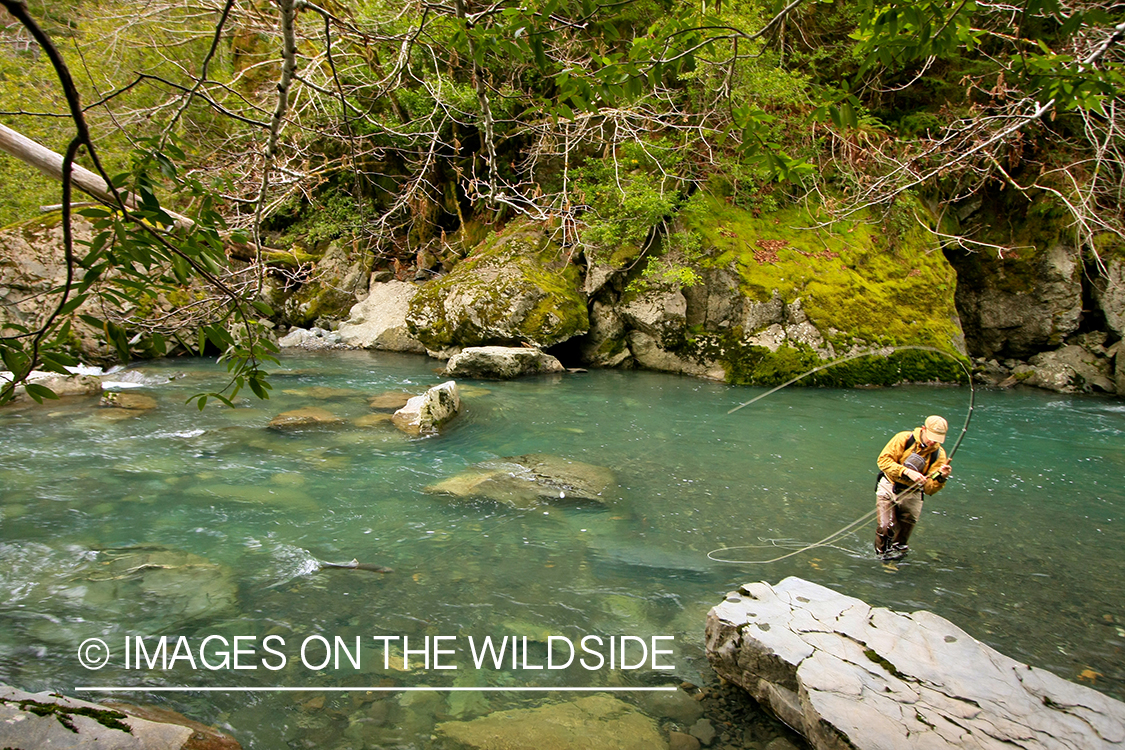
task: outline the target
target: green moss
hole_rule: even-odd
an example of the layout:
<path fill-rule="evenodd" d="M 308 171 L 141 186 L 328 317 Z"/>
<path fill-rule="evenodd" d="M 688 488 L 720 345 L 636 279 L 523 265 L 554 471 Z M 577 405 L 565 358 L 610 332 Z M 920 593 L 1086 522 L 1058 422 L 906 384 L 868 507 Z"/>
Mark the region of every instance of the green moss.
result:
<path fill-rule="evenodd" d="M 32 713 L 40 717 L 54 716 L 65 728 L 77 734 L 79 729 L 74 725 L 73 716 L 82 716 L 93 719 L 105 727 L 132 734 L 131 727 L 121 720 L 127 718 L 126 714 L 117 711 L 87 707 L 70 707 L 52 703 L 43 703 L 32 700 L 23 700 L 18 702 L 19 710 Z M 4 703 L 15 703 L 15 701 L 3 700 Z"/>
<path fill-rule="evenodd" d="M 312 264 L 319 260 L 320 256 L 309 253 L 295 246 L 288 251 L 281 251 L 267 250 L 263 251 L 262 256 L 267 265 L 276 266 L 282 266 L 295 269 L 303 265 Z"/>
<path fill-rule="evenodd" d="M 815 229 L 801 229 L 822 223 L 824 217 L 811 215 L 805 208 L 794 207 L 759 217 L 711 198 L 695 202 L 682 216 L 687 225 L 702 236 L 713 266 L 734 266 L 740 275 L 742 292 L 751 300 L 765 302 L 777 291 L 787 303 L 799 298 L 809 319 L 823 333 L 833 328 L 870 344 L 914 344 L 929 345 L 952 351 L 959 335 L 953 298 L 957 277 L 926 231 L 920 227 L 901 231 L 892 243 L 885 228 L 865 216 Z M 845 343 L 839 335 L 831 343 Z"/>
<path fill-rule="evenodd" d="M 21 231 L 29 241 L 38 238 L 39 234 L 43 229 L 62 224 L 62 211 L 52 211 L 27 219 L 19 220 L 0 228 L 0 233 L 6 233 L 12 231 Z"/>
<path fill-rule="evenodd" d="M 954 304 L 956 276 L 930 235 L 913 218 L 922 209 L 909 203 L 884 217 L 865 216 L 812 229 L 825 220 L 800 206 L 758 216 L 710 196 L 695 198 L 680 217 L 684 225 L 703 239 L 702 267 L 726 268 L 737 272 L 742 294 L 751 302 L 767 302 L 776 294 L 787 304 L 799 299 L 807 318 L 839 353 L 879 346 L 931 346 L 963 360 L 958 349 L 961 334 Z M 690 331 L 665 336 L 664 346 L 685 359 L 722 363 L 730 383 L 777 385 L 825 363 L 810 346 L 783 346 L 774 351 L 747 342 L 756 332 L 736 328 L 723 331 Z M 884 357 L 866 357 L 837 365 L 802 380 L 803 384 L 840 386 L 962 380 L 964 376 L 957 362 L 937 353 L 906 350 Z"/>
<path fill-rule="evenodd" d="M 569 338 L 588 329 L 589 323 L 585 301 L 580 293 L 581 279 L 578 268 L 568 261 L 567 254 L 541 225 L 525 221 L 516 221 L 499 233 L 491 234 L 447 275 L 424 285 L 412 300 L 408 320 L 412 332 L 429 348 L 440 349 L 455 345 L 463 346 L 526 343 L 549 345 Z M 512 323 L 505 318 L 510 312 L 510 300 L 517 297 L 535 300 L 533 307 L 514 322 L 515 328 L 507 334 L 503 333 Z M 447 309 L 446 299 L 454 294 L 472 299 Z M 416 325 L 417 320 L 425 321 L 425 325 Z"/>

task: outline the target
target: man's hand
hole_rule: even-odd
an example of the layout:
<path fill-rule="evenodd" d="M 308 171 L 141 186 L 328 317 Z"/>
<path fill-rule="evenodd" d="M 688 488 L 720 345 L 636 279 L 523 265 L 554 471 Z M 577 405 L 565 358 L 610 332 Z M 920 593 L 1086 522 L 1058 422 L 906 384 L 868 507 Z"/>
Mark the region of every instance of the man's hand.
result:
<path fill-rule="evenodd" d="M 939 472 L 942 477 L 946 479 L 951 475 L 951 464 L 947 463 L 940 468 Z"/>
<path fill-rule="evenodd" d="M 926 477 L 918 471 L 908 468 L 906 468 L 902 473 L 903 476 L 913 483 L 920 483 L 925 481 Z"/>

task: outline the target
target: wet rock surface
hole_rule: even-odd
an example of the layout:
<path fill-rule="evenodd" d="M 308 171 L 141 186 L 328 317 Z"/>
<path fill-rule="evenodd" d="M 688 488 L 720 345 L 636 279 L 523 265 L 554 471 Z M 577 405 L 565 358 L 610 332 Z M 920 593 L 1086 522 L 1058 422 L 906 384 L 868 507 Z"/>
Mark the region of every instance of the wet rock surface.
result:
<path fill-rule="evenodd" d="M 461 402 L 456 383 L 452 380 L 426 390 L 424 394 L 410 398 L 402 408 L 394 412 L 391 419 L 398 429 L 412 436 L 424 436 L 437 434 L 441 428 L 454 418 L 461 411 Z"/>
<path fill-rule="evenodd" d="M 454 355 L 448 361 L 443 374 L 448 377 L 472 378 L 506 380 L 531 375 L 563 372 L 565 369 L 558 359 L 535 348 L 517 347 L 486 346 L 466 348 Z"/>
<path fill-rule="evenodd" d="M 299 430 L 341 426 L 347 422 L 329 411 L 319 407 L 305 407 L 303 408 L 284 412 L 271 419 L 268 425 L 270 429 L 281 431 Z"/>
<path fill-rule="evenodd" d="M 118 704 L 106 706 L 49 693 L 29 693 L 0 684 L 0 746 L 7 748 L 66 748 L 73 750 L 236 750 L 241 747 L 234 739 L 212 728 L 165 709 L 148 709 Z"/>
<path fill-rule="evenodd" d="M 442 722 L 435 727 L 438 747 L 462 750 L 586 750 L 593 748 L 604 750 L 659 750 L 668 746 L 655 721 L 621 700 L 604 695 L 595 695 L 569 702 L 544 705 L 536 708 L 501 711 L 467 722 Z"/>
<path fill-rule="evenodd" d="M 547 454 L 529 454 L 522 456 L 508 457 L 475 465 L 468 471 L 425 488 L 428 493 L 449 495 L 454 497 L 490 500 L 521 508 L 527 508 L 546 503 L 573 502 L 594 502 L 603 504 L 611 500 L 611 488 L 616 485 L 612 471 L 607 468 Z"/>
<path fill-rule="evenodd" d="M 800 730 L 815 748 L 1051 748 L 1058 747 L 1109 748 L 1125 743 L 1125 704 L 1000 654 L 942 618 L 925 611 L 903 614 L 870 605 L 793 576 L 774 586 L 763 582 L 744 585 L 708 613 L 707 656 L 718 675 L 741 686 L 788 724 Z"/>

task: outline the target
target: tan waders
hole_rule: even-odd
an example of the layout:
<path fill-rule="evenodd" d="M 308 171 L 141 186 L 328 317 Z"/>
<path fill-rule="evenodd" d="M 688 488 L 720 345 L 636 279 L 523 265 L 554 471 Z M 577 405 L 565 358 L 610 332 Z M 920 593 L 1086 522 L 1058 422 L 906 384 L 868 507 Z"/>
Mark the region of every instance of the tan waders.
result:
<path fill-rule="evenodd" d="M 876 515 L 877 525 L 875 547 L 876 553 L 880 555 L 900 552 L 905 553 L 910 535 L 921 514 L 923 503 L 923 494 L 920 487 L 895 494 L 893 484 L 884 477 L 879 482 L 876 489 Z"/>

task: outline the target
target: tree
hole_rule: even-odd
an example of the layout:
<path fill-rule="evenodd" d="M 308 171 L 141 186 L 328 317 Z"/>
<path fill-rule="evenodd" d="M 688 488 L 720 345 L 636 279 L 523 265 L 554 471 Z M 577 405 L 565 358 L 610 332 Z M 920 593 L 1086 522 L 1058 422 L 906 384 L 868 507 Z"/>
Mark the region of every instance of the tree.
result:
<path fill-rule="evenodd" d="M 94 295 L 109 309 L 140 305 L 160 292 L 199 279 L 218 291 L 230 306 L 227 313 L 215 317 L 201 328 L 200 352 L 208 340 L 222 351 L 232 378 L 227 390 L 194 396 L 201 409 L 210 396 L 228 402 L 245 385 L 263 399 L 270 388 L 261 365 L 276 349 L 262 335 L 255 309 L 270 313 L 249 294 L 230 285 L 221 231 L 224 222 L 198 183 L 180 178 L 168 154 L 181 155 L 171 146 L 143 151 L 131 174 L 111 178 L 103 166 L 89 129 L 71 73 L 57 48 L 21 2 L 3 0 L 3 6 L 24 27 L 50 60 L 67 103 L 75 132 L 60 162 L 39 151 L 37 155 L 56 162 L 62 185 L 62 218 L 67 280 L 54 293 L 57 299 L 41 324 L 33 328 L 12 323 L 0 340 L 0 357 L 13 376 L 0 390 L 0 404 L 8 401 L 37 366 L 61 374 L 76 361 L 64 351 L 71 324 L 68 316 Z M 96 235 L 82 257 L 77 254 L 72 227 L 72 194 L 75 184 L 108 207 L 81 209 L 84 215 L 94 220 Z M 160 174 L 177 189 L 200 199 L 189 221 L 175 219 L 158 201 L 154 173 Z M 123 360 L 128 360 L 140 337 L 131 338 L 108 314 L 103 320 L 85 316 L 88 323 L 101 326 Z M 76 158 L 84 148 L 97 174 L 81 171 L 80 179 L 75 180 Z M 145 345 L 155 354 L 162 354 L 165 346 L 161 332 L 152 330 Z M 27 392 L 36 401 L 55 396 L 48 389 L 28 383 Z M 18 142 L 6 128 L 7 139 L 27 149 L 30 144 Z M 228 320 L 237 323 L 237 331 L 228 330 Z"/>

